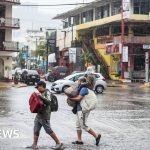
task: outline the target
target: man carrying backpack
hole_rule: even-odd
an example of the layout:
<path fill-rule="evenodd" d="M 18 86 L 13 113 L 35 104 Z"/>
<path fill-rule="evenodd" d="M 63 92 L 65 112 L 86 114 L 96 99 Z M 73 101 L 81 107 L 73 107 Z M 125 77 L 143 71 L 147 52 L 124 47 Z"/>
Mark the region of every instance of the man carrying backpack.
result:
<path fill-rule="evenodd" d="M 28 148 L 37 149 L 37 145 L 40 132 L 41 128 L 43 127 L 46 133 L 51 136 L 51 138 L 55 141 L 56 145 L 53 149 L 59 150 L 63 148 L 63 144 L 60 141 L 56 135 L 53 131 L 50 125 L 51 106 L 51 93 L 46 88 L 46 83 L 44 81 L 40 81 L 40 83 L 39 81 L 36 87 L 40 94 L 39 96 L 42 101 L 43 101 L 44 105 L 43 111 L 42 112 L 38 112 L 35 118 L 34 123 L 34 138 L 32 146 L 26 148 Z"/>
<path fill-rule="evenodd" d="M 93 105 L 95 105 L 97 100 L 96 96 L 93 91 L 89 90 L 87 87 L 87 83 L 86 78 L 80 78 L 78 82 L 79 86 L 79 92 L 78 96 L 74 97 L 75 98 L 70 98 L 70 100 L 77 102 L 76 109 L 77 120 L 76 124 L 77 130 L 77 141 L 71 143 L 73 144 L 82 145 L 84 144 L 82 140 L 82 129 L 83 129 L 93 136 L 95 139 L 97 147 L 98 146 L 100 142 L 101 136 L 101 134 L 98 134 L 88 126 L 87 125 L 87 120 L 91 110 L 92 110 L 96 107 Z M 89 95 L 91 97 L 85 97 Z M 95 101 L 93 100 L 96 99 Z"/>

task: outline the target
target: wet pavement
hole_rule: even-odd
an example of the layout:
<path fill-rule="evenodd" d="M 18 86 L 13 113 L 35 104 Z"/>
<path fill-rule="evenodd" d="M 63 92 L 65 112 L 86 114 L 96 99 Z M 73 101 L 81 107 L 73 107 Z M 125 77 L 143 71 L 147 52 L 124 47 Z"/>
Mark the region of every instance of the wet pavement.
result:
<path fill-rule="evenodd" d="M 88 123 L 90 127 L 91 127 L 102 134 L 101 145 L 98 147 L 95 146 L 95 140 L 88 134 L 84 132 L 83 137 L 85 144 L 84 146 L 77 146 L 71 145 L 72 141 L 76 140 L 76 134 L 75 121 L 76 117 L 71 112 L 71 108 L 67 104 L 65 95 L 57 95 L 59 102 L 59 111 L 56 113 L 52 113 L 51 122 L 53 129 L 63 142 L 65 144 L 66 150 L 150 150 L 150 89 L 133 87 L 123 88 L 112 87 L 107 89 L 104 94 L 98 96 L 98 101 L 99 101 L 97 109 L 91 113 Z M 30 114 L 28 101 L 31 94 L 36 89 L 32 86 L 27 87 L 17 88 L 14 87 L 7 89 L 0 89 L 0 150 L 25 150 L 25 147 L 30 145 L 32 142 L 33 125 L 35 114 Z M 40 150 L 50 150 L 55 143 L 47 136 L 42 128 L 38 145 Z M 13 131 L 17 130 L 19 137 L 11 137 L 3 138 L 3 131 Z"/>

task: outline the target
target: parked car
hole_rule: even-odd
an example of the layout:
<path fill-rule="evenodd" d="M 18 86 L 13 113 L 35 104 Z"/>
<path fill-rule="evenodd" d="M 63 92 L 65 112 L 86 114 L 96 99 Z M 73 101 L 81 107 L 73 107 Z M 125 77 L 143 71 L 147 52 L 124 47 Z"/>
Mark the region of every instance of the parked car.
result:
<path fill-rule="evenodd" d="M 84 72 L 81 71 L 74 71 L 70 74 L 82 73 Z"/>
<path fill-rule="evenodd" d="M 65 89 L 66 89 L 74 84 L 74 82 L 78 80 L 81 76 L 82 77 L 86 75 L 85 71 L 84 73 L 78 73 L 71 75 L 68 76 L 63 79 L 55 81 L 52 85 L 51 88 L 51 90 L 57 92 L 55 93 L 60 93 L 65 91 Z M 105 91 L 107 87 L 107 84 L 104 77 L 99 73 L 94 73 L 95 77 L 96 77 L 96 81 L 94 89 L 95 92 L 101 94 L 99 93 L 103 93 L 104 89 Z"/>
<path fill-rule="evenodd" d="M 40 76 L 36 70 L 25 70 L 23 75 L 22 80 L 23 82 L 29 85 L 31 82 L 34 86 L 34 84 L 39 82 L 40 80 Z"/>
<path fill-rule="evenodd" d="M 28 72 L 27 73 L 28 69 L 22 69 L 21 72 L 20 78 L 20 82 L 23 82 L 25 80 L 26 76 L 26 75 Z"/>
<path fill-rule="evenodd" d="M 56 66 L 58 67 L 54 67 L 50 73 L 48 74 L 47 79 L 48 81 L 53 82 L 59 79 L 61 79 L 67 76 L 68 70 L 66 66 Z"/>

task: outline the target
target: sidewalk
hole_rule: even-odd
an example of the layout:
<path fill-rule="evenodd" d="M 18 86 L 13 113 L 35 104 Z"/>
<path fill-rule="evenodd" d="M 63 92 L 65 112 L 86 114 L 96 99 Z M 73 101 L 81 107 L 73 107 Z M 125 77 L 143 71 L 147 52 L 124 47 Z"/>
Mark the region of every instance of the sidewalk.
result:
<path fill-rule="evenodd" d="M 12 86 L 12 82 L 0 82 L 0 88 L 11 88 Z"/>
<path fill-rule="evenodd" d="M 133 83 L 127 80 L 126 81 L 124 80 L 115 80 L 117 81 L 113 80 L 108 80 L 107 82 L 107 86 L 110 87 L 125 87 L 123 88 L 128 87 L 140 87 L 138 88 L 143 87 L 149 87 L 145 85 L 147 84 L 141 83 Z"/>
<path fill-rule="evenodd" d="M 27 85 L 22 83 L 18 83 L 16 86 L 13 82 L 0 82 L 0 88 L 7 88 L 16 87 L 17 88 L 26 87 Z"/>

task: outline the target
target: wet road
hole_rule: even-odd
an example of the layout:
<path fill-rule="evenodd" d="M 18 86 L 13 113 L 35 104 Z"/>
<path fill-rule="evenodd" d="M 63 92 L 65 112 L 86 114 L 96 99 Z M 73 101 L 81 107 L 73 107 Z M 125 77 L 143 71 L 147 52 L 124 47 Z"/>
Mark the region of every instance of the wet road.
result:
<path fill-rule="evenodd" d="M 102 135 L 101 143 L 99 147 L 96 148 L 94 139 L 91 136 L 84 132 L 83 137 L 85 144 L 84 146 L 74 146 L 70 143 L 76 139 L 75 121 L 76 117 L 71 113 L 71 109 L 66 103 L 66 99 L 65 95 L 57 95 L 59 102 L 59 110 L 57 113 L 53 113 L 51 118 L 51 122 L 53 129 L 58 135 L 65 145 L 67 150 L 150 150 L 150 89 L 138 88 L 128 87 L 130 88 L 110 88 L 102 95 L 98 95 L 98 101 L 99 101 L 97 109 L 91 113 L 90 117 L 88 122 L 89 126 L 93 127 L 96 131 L 101 133 Z M 0 150 L 24 150 L 26 146 L 30 145 L 32 143 L 32 139 L 33 123 L 35 115 L 30 113 L 29 108 L 28 100 L 31 94 L 35 90 L 33 86 L 18 88 L 12 88 L 8 90 L 0 89 Z M 42 129 L 39 141 L 39 150 L 46 150 L 50 149 L 55 144 L 45 133 L 43 129 Z M 2 136 L 2 132 L 7 130 L 17 130 L 19 134 L 19 138 L 10 137 L 4 138 Z"/>

